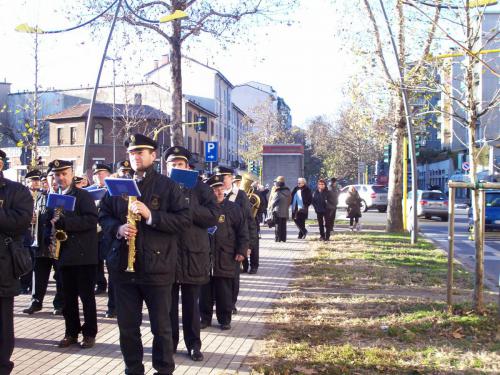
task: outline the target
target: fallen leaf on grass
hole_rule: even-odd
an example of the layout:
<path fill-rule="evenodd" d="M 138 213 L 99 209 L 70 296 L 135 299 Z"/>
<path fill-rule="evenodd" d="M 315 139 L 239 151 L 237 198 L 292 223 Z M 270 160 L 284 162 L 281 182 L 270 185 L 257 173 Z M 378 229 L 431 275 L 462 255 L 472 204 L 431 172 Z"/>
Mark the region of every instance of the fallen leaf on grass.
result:
<path fill-rule="evenodd" d="M 313 375 L 318 373 L 315 371 L 317 370 L 304 367 L 298 366 L 300 367 L 294 367 L 294 371 L 296 371 L 302 374 L 309 375 Z"/>
<path fill-rule="evenodd" d="M 460 339 L 464 337 L 464 335 L 457 330 L 458 331 L 454 331 L 452 334 L 453 337 L 457 339 Z"/>

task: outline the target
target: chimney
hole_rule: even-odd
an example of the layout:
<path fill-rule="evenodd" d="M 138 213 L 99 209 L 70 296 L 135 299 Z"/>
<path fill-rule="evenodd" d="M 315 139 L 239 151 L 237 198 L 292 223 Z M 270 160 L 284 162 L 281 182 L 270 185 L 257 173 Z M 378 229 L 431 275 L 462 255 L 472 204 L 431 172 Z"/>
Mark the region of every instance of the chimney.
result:
<path fill-rule="evenodd" d="M 163 56 L 162 54 L 161 61 L 161 65 L 164 65 L 169 63 L 169 56 L 168 54 L 164 54 Z"/>
<path fill-rule="evenodd" d="M 154 69 L 158 69 L 159 65 L 159 61 L 160 60 L 156 59 L 154 61 Z"/>

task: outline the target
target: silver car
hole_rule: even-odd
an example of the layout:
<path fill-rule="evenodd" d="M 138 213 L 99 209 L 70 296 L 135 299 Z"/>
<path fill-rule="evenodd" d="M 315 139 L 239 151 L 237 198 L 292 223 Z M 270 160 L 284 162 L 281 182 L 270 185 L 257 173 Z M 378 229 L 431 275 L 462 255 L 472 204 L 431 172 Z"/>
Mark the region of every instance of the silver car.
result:
<path fill-rule="evenodd" d="M 386 212 L 387 208 L 387 187 L 380 185 L 371 185 L 362 184 L 358 185 L 348 185 L 341 189 L 339 194 L 338 201 L 338 208 L 347 208 L 346 200 L 349 187 L 354 186 L 360 196 L 362 200 L 361 204 L 361 208 L 362 212 L 366 212 L 369 208 L 376 208 L 380 212 Z"/>
<path fill-rule="evenodd" d="M 417 190 L 417 217 L 423 217 L 427 219 L 431 219 L 433 217 L 440 217 L 442 221 L 448 221 L 448 197 L 439 190 Z M 408 215 L 411 215 L 412 207 L 412 191 L 408 192 L 407 205 L 407 209 Z"/>

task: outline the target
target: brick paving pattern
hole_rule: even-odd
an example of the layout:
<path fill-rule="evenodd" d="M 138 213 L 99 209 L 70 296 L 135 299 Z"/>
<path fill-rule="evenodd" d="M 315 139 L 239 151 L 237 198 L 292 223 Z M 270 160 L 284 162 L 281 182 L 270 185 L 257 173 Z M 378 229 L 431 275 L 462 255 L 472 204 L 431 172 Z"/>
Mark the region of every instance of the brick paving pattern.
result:
<path fill-rule="evenodd" d="M 175 358 L 176 366 L 175 375 L 186 374 L 247 374 L 251 371 L 242 364 L 263 333 L 266 316 L 272 312 L 272 304 L 287 287 L 290 280 L 290 273 L 294 260 L 301 258 L 306 254 L 307 244 L 304 240 L 297 240 L 297 232 L 293 224 L 288 224 L 288 243 L 274 243 L 274 231 L 262 228 L 260 263 L 258 274 L 254 275 L 242 274 L 239 299 L 237 304 L 238 314 L 233 316 L 232 329 L 228 331 L 220 331 L 214 315 L 213 326 L 202 331 L 202 351 L 205 357 L 204 362 L 193 362 L 188 356 L 182 337 Z M 13 357 L 15 364 L 13 374 L 90 374 L 124 374 L 124 366 L 119 345 L 119 334 L 115 319 L 105 319 L 107 296 L 97 295 L 98 323 L 99 331 L 95 348 L 84 350 L 76 346 L 61 350 L 55 345 L 64 335 L 64 322 L 62 316 L 52 316 L 52 303 L 55 285 L 51 279 L 43 310 L 30 316 L 21 313 L 22 309 L 28 306 L 31 297 L 25 295 L 17 297 L 15 301 L 15 319 L 16 345 Z M 147 312 L 145 308 L 143 324 L 141 329 L 144 347 L 144 361 L 147 374 L 153 374 L 151 352 L 152 339 Z"/>

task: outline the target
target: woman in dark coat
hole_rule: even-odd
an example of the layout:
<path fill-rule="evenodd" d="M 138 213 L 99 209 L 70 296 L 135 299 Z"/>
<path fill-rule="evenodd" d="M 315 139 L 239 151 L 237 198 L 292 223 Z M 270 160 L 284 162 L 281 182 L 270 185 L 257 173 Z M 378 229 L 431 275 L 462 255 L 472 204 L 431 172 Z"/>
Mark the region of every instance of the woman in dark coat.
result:
<path fill-rule="evenodd" d="M 290 197 L 290 192 L 289 188 L 285 186 L 285 180 L 283 176 L 278 176 L 274 182 L 275 186 L 273 188 L 269 199 L 268 212 L 268 217 L 273 219 L 275 223 L 275 242 L 286 242 L 287 232 L 286 227 L 289 213 Z"/>
<path fill-rule="evenodd" d="M 305 225 L 305 222 L 308 217 L 308 209 L 312 202 L 312 193 L 309 187 L 307 186 L 305 178 L 299 178 L 297 186 L 293 189 L 292 194 L 292 217 L 295 223 L 299 230 L 298 239 L 306 238 L 307 232 Z"/>
<path fill-rule="evenodd" d="M 347 216 L 350 220 L 350 228 L 352 232 L 355 229 L 358 231 L 360 230 L 360 226 L 359 219 L 362 215 L 361 214 L 361 204 L 362 200 L 354 186 L 350 186 L 348 192 L 346 200 L 347 208 Z M 355 223 L 355 228 L 354 228 L 353 224 Z"/>
<path fill-rule="evenodd" d="M 317 189 L 313 192 L 312 204 L 315 210 L 319 227 L 321 240 L 327 240 L 325 233 L 325 227 L 329 229 L 329 223 L 328 204 L 329 194 L 326 187 L 326 183 L 324 179 L 319 179 L 317 182 Z"/>

